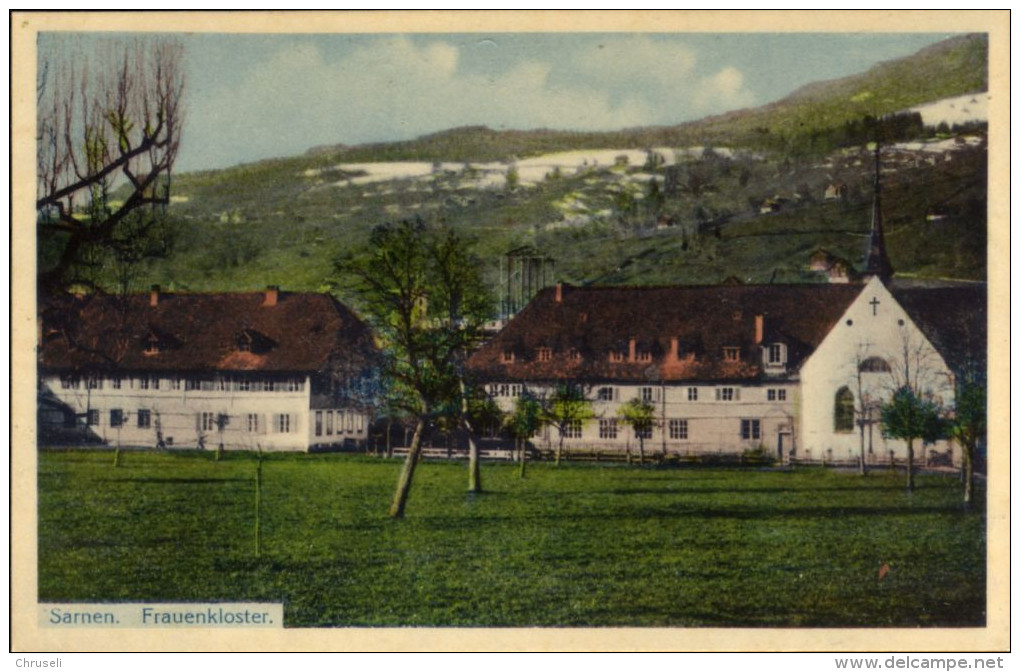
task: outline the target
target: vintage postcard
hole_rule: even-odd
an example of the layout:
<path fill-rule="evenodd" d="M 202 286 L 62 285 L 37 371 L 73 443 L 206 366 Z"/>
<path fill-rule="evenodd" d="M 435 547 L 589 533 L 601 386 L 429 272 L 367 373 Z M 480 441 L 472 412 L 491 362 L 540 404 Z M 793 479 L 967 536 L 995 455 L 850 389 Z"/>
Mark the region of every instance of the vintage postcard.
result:
<path fill-rule="evenodd" d="M 1009 12 L 398 12 L 12 13 L 12 650 L 22 652 L 139 651 L 686 651 L 984 652 L 1009 650 L 1008 246 L 1009 242 Z"/>

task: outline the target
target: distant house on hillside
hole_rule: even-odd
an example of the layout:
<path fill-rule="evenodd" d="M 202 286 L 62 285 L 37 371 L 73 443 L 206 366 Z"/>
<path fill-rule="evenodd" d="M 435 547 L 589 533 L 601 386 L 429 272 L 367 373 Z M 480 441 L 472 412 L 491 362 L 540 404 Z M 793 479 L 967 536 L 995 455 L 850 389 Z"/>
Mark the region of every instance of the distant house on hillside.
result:
<path fill-rule="evenodd" d="M 375 379 L 375 349 L 370 331 L 354 314 L 327 294 L 285 293 L 272 286 L 262 293 L 166 294 L 155 288 L 147 295 L 63 297 L 48 302 L 40 323 L 39 366 L 40 434 L 74 441 L 89 440 L 135 446 L 283 450 L 304 451 L 366 441 Z"/>
<path fill-rule="evenodd" d="M 852 265 L 846 260 L 823 249 L 817 249 L 811 256 L 809 262 L 809 270 L 814 273 L 823 274 L 829 283 L 845 283 L 850 281 L 854 273 Z"/>
<path fill-rule="evenodd" d="M 833 182 L 826 186 L 824 193 L 824 200 L 846 200 L 848 193 L 848 188 L 846 184 L 842 182 Z"/>
<path fill-rule="evenodd" d="M 558 385 L 578 386 L 593 404 L 595 419 L 563 430 L 567 448 L 623 451 L 638 439 L 619 419 L 621 405 L 636 398 L 655 408 L 656 426 L 644 434 L 646 450 L 675 455 L 737 454 L 760 448 L 782 461 L 850 461 L 858 458 L 861 444 L 860 422 L 866 422 L 865 452 L 870 463 L 905 458 L 905 443 L 881 437 L 876 404 L 888 397 L 906 366 L 904 350 L 924 356 L 923 389 L 946 406 L 953 403 L 951 356 L 940 333 L 964 319 L 953 312 L 975 312 L 984 306 L 981 290 L 972 288 L 969 300 L 952 302 L 941 315 L 917 293 L 902 305 L 879 277 L 862 284 L 746 285 L 675 287 L 575 287 L 560 285 L 544 290 L 494 338 L 471 356 L 468 369 L 505 411 L 511 410 L 516 398 L 524 394 L 547 398 Z M 959 458 L 951 444 L 943 440 L 929 450 Z M 547 428 L 534 441 L 542 446 L 558 440 Z"/>

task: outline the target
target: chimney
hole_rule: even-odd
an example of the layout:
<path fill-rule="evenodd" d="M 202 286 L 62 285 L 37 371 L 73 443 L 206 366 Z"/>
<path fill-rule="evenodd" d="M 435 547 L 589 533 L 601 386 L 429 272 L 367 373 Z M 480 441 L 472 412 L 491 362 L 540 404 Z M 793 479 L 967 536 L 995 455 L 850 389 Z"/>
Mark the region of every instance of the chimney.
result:
<path fill-rule="evenodd" d="M 272 307 L 277 305 L 279 297 L 279 286 L 275 285 L 268 285 L 265 292 L 265 298 L 263 306 L 268 307 Z"/>
<path fill-rule="evenodd" d="M 761 314 L 755 314 L 754 343 L 756 345 L 760 345 L 763 341 L 764 316 Z"/>
<path fill-rule="evenodd" d="M 679 361 L 679 339 L 676 337 L 671 337 L 670 342 L 669 359 L 672 361 Z"/>
<path fill-rule="evenodd" d="M 158 305 L 160 297 L 160 285 L 151 285 L 150 292 L 150 302 L 149 300 L 150 307 L 155 307 Z"/>
<path fill-rule="evenodd" d="M 558 282 L 555 287 L 555 303 L 562 303 L 563 292 L 563 288 L 562 283 Z"/>
<path fill-rule="evenodd" d="M 632 337 L 629 342 L 628 362 L 636 362 L 636 339 Z"/>

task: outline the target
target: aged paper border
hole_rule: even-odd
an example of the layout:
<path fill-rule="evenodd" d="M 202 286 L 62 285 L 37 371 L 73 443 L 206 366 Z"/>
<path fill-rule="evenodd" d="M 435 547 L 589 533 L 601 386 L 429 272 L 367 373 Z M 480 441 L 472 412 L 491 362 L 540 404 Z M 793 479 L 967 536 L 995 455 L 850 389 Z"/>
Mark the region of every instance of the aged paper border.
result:
<path fill-rule="evenodd" d="M 1009 446 L 1009 32 L 1010 11 L 718 11 L 485 11 L 82 13 L 11 13 L 11 363 L 11 414 L 10 511 L 11 651 L 32 652 L 133 651 L 880 651 L 1008 651 L 1010 647 Z M 38 628 L 36 604 L 37 566 L 36 528 L 35 365 L 34 204 L 35 36 L 41 30 L 177 32 L 372 33 L 549 32 L 987 32 L 990 39 L 989 209 L 988 258 L 989 296 L 989 392 L 990 444 L 998 448 L 989 454 L 988 513 L 987 626 L 981 629 L 705 629 L 699 628 L 501 629 L 359 628 L 238 631 L 222 630 L 74 630 Z"/>

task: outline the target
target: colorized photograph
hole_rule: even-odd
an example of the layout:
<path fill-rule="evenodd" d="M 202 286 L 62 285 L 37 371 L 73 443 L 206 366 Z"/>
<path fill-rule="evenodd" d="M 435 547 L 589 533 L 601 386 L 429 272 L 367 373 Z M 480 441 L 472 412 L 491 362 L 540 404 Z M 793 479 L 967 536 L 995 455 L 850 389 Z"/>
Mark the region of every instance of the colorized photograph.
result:
<path fill-rule="evenodd" d="M 253 638 L 290 629 L 782 629 L 984 630 L 990 626 L 989 488 L 1010 478 L 989 469 L 990 231 L 1009 222 L 989 220 L 989 138 L 994 136 L 989 32 L 842 30 L 836 12 L 816 31 L 637 30 L 568 32 L 443 29 L 343 32 L 343 13 L 330 16 L 338 29 L 233 31 L 226 16 L 197 32 L 145 23 L 136 30 L 41 28 L 32 35 L 34 127 L 34 258 L 19 259 L 34 307 L 30 372 L 35 378 L 32 444 L 36 597 L 28 618 L 53 643 L 65 634 L 115 636 L 118 628 L 241 628 Z"/>

